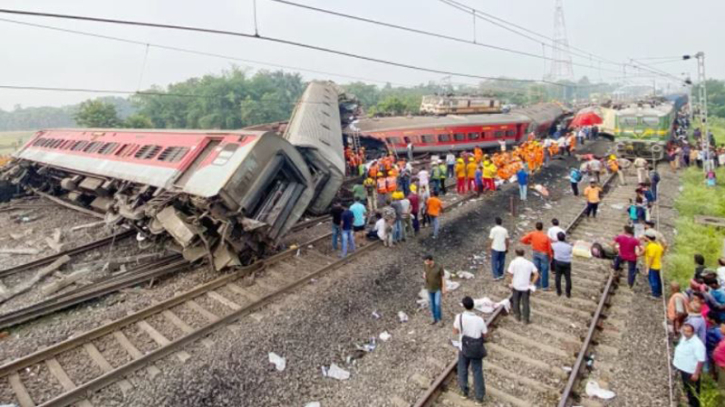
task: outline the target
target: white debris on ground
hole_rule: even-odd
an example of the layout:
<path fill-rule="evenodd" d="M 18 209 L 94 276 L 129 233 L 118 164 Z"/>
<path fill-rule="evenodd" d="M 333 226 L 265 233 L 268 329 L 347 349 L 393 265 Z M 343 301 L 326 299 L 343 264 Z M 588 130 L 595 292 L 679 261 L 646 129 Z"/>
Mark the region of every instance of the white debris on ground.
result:
<path fill-rule="evenodd" d="M 607 400 L 614 398 L 616 394 L 612 391 L 601 388 L 597 382 L 593 380 L 588 380 L 585 391 L 589 397 L 595 397 Z"/>
<path fill-rule="evenodd" d="M 387 342 L 391 337 L 391 336 L 386 330 L 379 335 L 380 340 L 384 342 Z"/>
<path fill-rule="evenodd" d="M 350 379 L 350 372 L 340 367 L 336 364 L 332 363 L 329 368 L 322 367 L 323 376 L 335 379 L 342 381 Z"/>
<path fill-rule="evenodd" d="M 407 314 L 405 312 L 401 311 L 399 311 L 398 314 L 398 318 L 401 323 L 403 323 L 408 322 L 409 318 Z"/>
<path fill-rule="evenodd" d="M 277 354 L 273 352 L 268 353 L 269 363 L 275 365 L 276 370 L 281 372 L 285 370 L 286 366 L 286 358 L 282 357 Z"/>

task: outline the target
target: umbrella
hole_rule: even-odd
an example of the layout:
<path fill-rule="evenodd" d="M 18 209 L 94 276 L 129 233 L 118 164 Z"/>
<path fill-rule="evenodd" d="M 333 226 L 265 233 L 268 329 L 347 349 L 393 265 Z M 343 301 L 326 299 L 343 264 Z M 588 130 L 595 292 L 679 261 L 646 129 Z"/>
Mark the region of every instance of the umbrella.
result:
<path fill-rule="evenodd" d="M 589 126 L 602 123 L 601 117 L 592 111 L 587 111 L 585 112 L 579 112 L 576 116 L 572 121 L 570 125 L 572 127 L 576 127 Z"/>

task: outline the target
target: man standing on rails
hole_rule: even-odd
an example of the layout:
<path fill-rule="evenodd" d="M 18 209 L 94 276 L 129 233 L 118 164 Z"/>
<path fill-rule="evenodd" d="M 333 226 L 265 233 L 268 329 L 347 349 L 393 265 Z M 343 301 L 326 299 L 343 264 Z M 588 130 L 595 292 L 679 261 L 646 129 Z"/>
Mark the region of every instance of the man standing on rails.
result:
<path fill-rule="evenodd" d="M 690 407 L 699 407 L 700 385 L 700 377 L 703 366 L 706 360 L 706 351 L 705 346 L 695 333 L 694 327 L 686 321 L 681 330 L 682 337 L 675 349 L 673 361 L 674 367 L 680 372 L 686 395 L 688 399 L 688 403 Z"/>
<path fill-rule="evenodd" d="M 484 319 L 473 312 L 474 302 L 471 297 L 467 296 L 462 299 L 462 301 L 465 311 L 455 317 L 453 327 L 454 334 L 459 335 L 460 348 L 457 368 L 458 378 L 458 383 L 462 393 L 463 398 L 469 398 L 468 371 L 470 365 L 474 378 L 474 387 L 476 404 L 481 405 L 485 396 L 485 385 L 483 373 L 482 363 L 485 356 L 485 348 L 483 343 L 487 332 L 487 328 Z"/>
<path fill-rule="evenodd" d="M 601 198 L 602 188 L 598 186 L 596 180 L 591 180 L 589 186 L 584 190 L 583 194 L 585 197 L 587 204 L 585 212 L 587 218 L 591 217 L 596 218 L 599 202 L 600 204 Z"/>
<path fill-rule="evenodd" d="M 632 289 L 635 282 L 637 271 L 637 258 L 640 253 L 641 249 L 640 241 L 634 237 L 634 228 L 630 225 L 624 226 L 624 233 L 617 236 L 612 243 L 618 250 L 618 254 L 615 258 L 614 263 L 614 269 L 618 270 L 622 262 L 627 262 L 628 266 L 628 286 Z"/>
<path fill-rule="evenodd" d="M 438 192 L 434 191 L 432 196 L 427 200 L 426 205 L 426 210 L 431 222 L 433 229 L 433 239 L 437 239 L 439 230 L 439 217 L 443 210 L 443 206 L 442 202 L 438 197 Z"/>
<path fill-rule="evenodd" d="M 517 257 L 510 263 L 508 268 L 509 278 L 509 285 L 512 289 L 512 306 L 515 317 L 518 321 L 522 321 L 522 316 L 525 324 L 530 324 L 530 308 L 529 299 L 531 286 L 537 282 L 539 278 L 538 270 L 533 263 L 524 258 L 524 250 L 519 248 L 516 252 Z"/>
<path fill-rule="evenodd" d="M 452 151 L 449 150 L 447 155 L 446 156 L 445 162 L 447 167 L 447 178 L 450 178 L 454 176 L 454 170 L 456 162 L 456 158 Z"/>
<path fill-rule="evenodd" d="M 538 287 L 545 291 L 549 290 L 549 265 L 553 256 L 551 241 L 545 232 L 543 232 L 543 222 L 537 222 L 535 226 L 536 230 L 529 233 L 521 239 L 521 243 L 532 247 L 533 251 L 533 263 L 541 274 L 541 278 L 537 284 Z"/>
<path fill-rule="evenodd" d="M 662 258 L 664 250 L 661 244 L 656 241 L 656 236 L 653 231 L 645 232 L 644 236 L 646 243 L 644 251 L 645 269 L 648 270 L 648 277 L 651 290 L 651 294 L 654 299 L 659 299 L 662 295 L 662 283 L 661 276 Z"/>
<path fill-rule="evenodd" d="M 633 164 L 636 170 L 638 181 L 638 183 L 643 183 L 647 178 L 647 169 L 648 165 L 647 160 L 641 157 L 637 157 L 634 161 Z"/>
<path fill-rule="evenodd" d="M 490 230 L 489 238 L 491 241 L 491 263 L 494 280 L 500 280 L 504 278 L 504 272 L 505 260 L 509 245 L 509 233 L 502 225 L 502 219 L 498 216 L 495 220 L 496 225 Z"/>
<path fill-rule="evenodd" d="M 552 246 L 554 255 L 555 284 L 558 297 L 562 295 L 561 282 L 562 275 L 565 279 L 565 291 L 567 299 L 571 297 L 571 289 L 572 285 L 571 280 L 571 264 L 573 248 L 572 245 L 566 242 L 566 235 L 563 231 L 557 232 L 557 241 Z"/>
<path fill-rule="evenodd" d="M 332 247 L 333 251 L 337 251 L 338 245 L 338 240 L 342 241 L 342 232 L 341 228 L 342 222 L 342 213 L 344 212 L 344 208 L 342 206 L 339 202 L 334 202 L 330 210 L 330 214 L 332 223 Z"/>
<path fill-rule="evenodd" d="M 423 276 L 425 283 L 425 287 L 429 295 L 429 299 L 430 307 L 433 319 L 431 325 L 435 325 L 442 320 L 441 301 L 442 295 L 446 293 L 445 281 L 444 276 L 444 271 L 443 267 L 435 263 L 433 256 L 429 254 L 424 257 L 424 271 Z"/>

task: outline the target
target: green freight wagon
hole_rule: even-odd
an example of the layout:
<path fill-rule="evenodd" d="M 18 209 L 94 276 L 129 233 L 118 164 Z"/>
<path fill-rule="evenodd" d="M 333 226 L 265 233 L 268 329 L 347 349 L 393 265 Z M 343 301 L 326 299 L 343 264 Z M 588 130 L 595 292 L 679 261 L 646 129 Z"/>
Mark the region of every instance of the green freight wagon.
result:
<path fill-rule="evenodd" d="M 664 158 L 664 146 L 671 139 L 673 125 L 675 118 L 674 106 L 670 103 L 654 104 L 634 104 L 621 109 L 601 108 L 603 122 L 599 131 L 614 138 L 618 156 L 629 158 L 642 157 L 652 160 L 660 160 Z"/>

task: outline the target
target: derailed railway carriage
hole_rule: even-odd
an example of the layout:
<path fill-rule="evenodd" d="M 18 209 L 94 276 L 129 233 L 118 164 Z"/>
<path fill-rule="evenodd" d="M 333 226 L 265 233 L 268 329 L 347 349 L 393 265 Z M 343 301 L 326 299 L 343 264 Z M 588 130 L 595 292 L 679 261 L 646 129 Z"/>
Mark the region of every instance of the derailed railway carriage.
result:
<path fill-rule="evenodd" d="M 15 154 L 15 164 L 8 167 L 0 177 L 29 188 L 48 192 L 105 214 L 107 223 L 129 225 L 138 230 L 140 239 L 162 240 L 170 238 L 188 260 L 197 260 L 207 255 L 216 269 L 245 263 L 278 241 L 303 214 L 312 200 L 314 193 L 312 178 L 304 158 L 292 144 L 272 132 L 246 131 L 163 131 L 112 129 L 41 130 Z"/>

